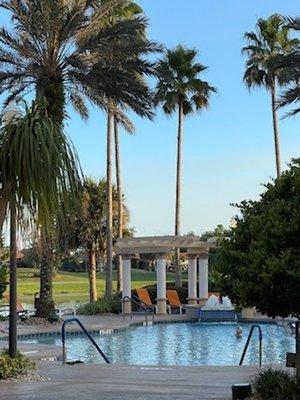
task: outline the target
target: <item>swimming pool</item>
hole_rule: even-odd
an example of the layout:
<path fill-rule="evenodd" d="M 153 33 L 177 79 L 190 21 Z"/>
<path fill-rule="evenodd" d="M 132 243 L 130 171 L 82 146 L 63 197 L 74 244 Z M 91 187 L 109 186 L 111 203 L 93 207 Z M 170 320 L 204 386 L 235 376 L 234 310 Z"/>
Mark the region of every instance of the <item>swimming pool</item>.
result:
<path fill-rule="evenodd" d="M 241 324 L 243 331 L 243 336 L 240 340 L 235 337 L 236 324 L 226 323 L 179 323 L 171 324 L 156 324 L 152 326 L 143 326 L 133 327 L 106 335 L 94 335 L 95 339 L 112 363 L 123 364 L 158 365 L 184 365 L 188 366 L 205 365 L 238 365 L 250 329 L 252 324 Z M 295 339 L 289 328 L 272 324 L 261 324 L 263 335 L 263 364 L 285 364 L 286 351 L 294 351 Z M 104 363 L 95 349 L 84 336 L 67 336 L 67 350 L 68 360 L 81 360 L 88 363 Z M 245 365 L 258 365 L 258 335 L 255 331 L 244 362 Z M 28 339 L 22 342 L 54 345 L 62 345 L 59 337 L 42 338 Z"/>

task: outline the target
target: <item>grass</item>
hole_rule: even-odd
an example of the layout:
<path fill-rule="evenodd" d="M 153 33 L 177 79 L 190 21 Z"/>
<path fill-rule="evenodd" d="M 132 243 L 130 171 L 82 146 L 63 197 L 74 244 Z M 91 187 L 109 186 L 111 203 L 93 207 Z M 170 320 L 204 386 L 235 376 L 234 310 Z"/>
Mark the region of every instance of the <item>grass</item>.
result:
<path fill-rule="evenodd" d="M 65 272 L 59 271 L 55 276 L 53 280 L 53 288 L 54 300 L 56 304 L 72 302 L 86 302 L 89 300 L 88 281 L 87 273 L 69 272 Z M 39 282 L 38 269 L 18 268 L 18 298 L 22 303 L 33 304 L 34 294 L 39 291 Z M 132 289 L 156 283 L 156 273 L 147 271 L 132 269 Z M 105 286 L 105 273 L 97 273 L 97 282 L 98 296 L 101 297 L 103 295 Z M 116 288 L 116 272 L 113 273 L 113 287 Z M 174 274 L 168 274 L 167 279 L 171 282 L 174 278 Z"/>

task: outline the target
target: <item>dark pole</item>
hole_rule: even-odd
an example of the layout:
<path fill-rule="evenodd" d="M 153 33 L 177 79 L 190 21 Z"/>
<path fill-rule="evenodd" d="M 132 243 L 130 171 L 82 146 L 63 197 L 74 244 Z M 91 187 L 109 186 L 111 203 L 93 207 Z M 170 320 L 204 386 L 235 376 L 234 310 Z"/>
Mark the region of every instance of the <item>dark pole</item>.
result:
<path fill-rule="evenodd" d="M 299 357 L 300 351 L 300 320 L 296 321 L 296 358 Z M 296 364 L 296 374 L 299 379 L 300 379 L 300 369 Z"/>
<path fill-rule="evenodd" d="M 17 354 L 17 255 L 16 232 L 16 207 L 15 200 L 13 200 L 10 205 L 10 290 L 9 303 L 10 307 L 9 322 L 9 355 L 11 358 L 15 358 Z"/>

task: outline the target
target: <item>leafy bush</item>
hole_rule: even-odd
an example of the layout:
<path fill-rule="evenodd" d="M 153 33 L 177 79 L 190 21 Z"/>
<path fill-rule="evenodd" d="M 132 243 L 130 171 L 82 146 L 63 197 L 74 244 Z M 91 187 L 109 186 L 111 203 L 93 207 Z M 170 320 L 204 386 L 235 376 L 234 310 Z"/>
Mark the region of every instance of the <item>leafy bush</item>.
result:
<path fill-rule="evenodd" d="M 8 277 L 7 274 L 7 270 L 6 266 L 4 266 L 0 261 L 0 298 L 1 300 L 2 296 L 6 289 L 7 285 L 7 281 Z"/>
<path fill-rule="evenodd" d="M 121 304 L 121 295 L 122 294 L 118 293 L 113 296 L 112 300 L 108 302 L 105 298 L 99 299 L 95 302 L 89 303 L 83 305 L 78 308 L 77 313 L 80 315 L 93 315 L 109 313 L 113 313 L 117 314 L 121 312 L 122 309 Z"/>
<path fill-rule="evenodd" d="M 257 201 L 244 201 L 238 206 L 240 216 L 236 218 L 236 226 L 231 231 L 230 236 L 221 243 L 218 269 L 221 275 L 220 283 L 220 290 L 228 295 L 234 304 L 244 307 L 255 307 L 261 313 L 273 318 L 279 316 L 284 318 L 292 315 L 296 317 L 300 317 L 300 277 L 299 273 L 300 267 L 299 249 L 300 245 L 300 159 L 292 161 L 287 171 L 283 172 L 279 178 L 265 185 L 265 190 Z"/>
<path fill-rule="evenodd" d="M 300 393 L 300 380 L 293 376 L 287 372 L 270 368 L 258 374 L 258 375 L 253 383 L 254 393 L 254 400 L 295 400 L 299 399 Z"/>
<path fill-rule="evenodd" d="M 35 363 L 24 356 L 18 352 L 17 357 L 13 359 L 9 357 L 8 351 L 5 348 L 0 354 L 0 380 L 16 377 L 20 375 L 25 374 L 35 369 Z"/>

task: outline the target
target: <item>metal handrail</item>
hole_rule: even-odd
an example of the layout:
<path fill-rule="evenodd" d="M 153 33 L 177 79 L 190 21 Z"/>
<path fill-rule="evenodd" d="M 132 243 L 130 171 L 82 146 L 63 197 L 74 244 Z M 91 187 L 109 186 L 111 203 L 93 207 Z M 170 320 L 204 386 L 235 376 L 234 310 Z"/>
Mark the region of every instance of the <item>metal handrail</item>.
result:
<path fill-rule="evenodd" d="M 143 309 L 145 313 L 145 321 L 147 325 L 148 323 L 148 311 L 151 310 L 152 314 L 152 323 L 154 323 L 154 308 L 141 301 L 141 300 L 137 298 L 135 301 L 135 299 L 128 296 L 126 296 L 122 298 L 123 308 L 123 316 L 124 320 L 127 314 L 128 315 L 129 314 L 132 320 L 133 313 L 131 310 L 131 313 L 125 313 L 125 309 L 124 304 L 126 301 L 127 300 L 131 302 L 131 304 L 133 304 L 137 305 Z"/>
<path fill-rule="evenodd" d="M 147 309 L 151 310 L 151 311 L 153 315 L 153 319 L 154 319 L 155 309 L 156 308 L 152 305 L 146 303 L 137 296 L 133 294 L 132 293 L 132 298 L 142 306 L 142 305 Z"/>
<path fill-rule="evenodd" d="M 262 330 L 260 326 L 258 325 L 252 325 L 244 348 L 242 356 L 239 363 L 240 367 L 242 365 L 251 339 L 254 329 L 257 328 L 259 332 L 259 367 L 263 366 L 262 365 Z"/>
<path fill-rule="evenodd" d="M 65 328 L 68 323 L 76 322 L 80 327 L 84 333 L 89 339 L 94 346 L 102 357 L 106 362 L 107 364 L 111 363 L 102 351 L 96 342 L 81 322 L 78 318 L 73 317 L 65 320 L 64 321 L 62 325 L 62 329 L 61 334 L 62 338 L 63 358 L 63 365 L 67 364 L 66 363 L 66 356 L 67 358 L 65 344 L 66 339 L 66 335 Z"/>

